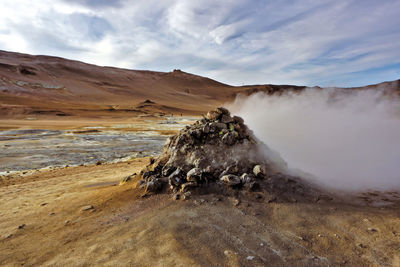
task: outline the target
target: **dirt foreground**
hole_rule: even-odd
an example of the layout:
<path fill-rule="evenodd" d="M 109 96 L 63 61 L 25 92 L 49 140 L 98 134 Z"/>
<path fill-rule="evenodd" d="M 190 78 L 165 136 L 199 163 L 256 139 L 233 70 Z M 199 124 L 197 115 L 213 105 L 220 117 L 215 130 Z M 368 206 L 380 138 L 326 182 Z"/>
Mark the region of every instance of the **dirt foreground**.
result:
<path fill-rule="evenodd" d="M 0 177 L 0 266 L 400 266 L 400 192 L 388 192 L 392 205 L 377 207 L 371 205 L 387 198 L 373 191 L 357 197 L 364 205 L 355 205 L 353 197 L 341 203 L 319 201 L 303 203 L 294 201 L 278 203 L 265 194 L 243 195 L 239 193 L 227 196 L 219 194 L 194 195 L 188 200 L 175 201 L 169 194 L 151 195 L 143 198 L 143 189 L 139 189 L 136 181 L 120 185 L 122 179 L 140 170 L 149 163 L 149 158 L 138 158 L 123 162 L 95 165 L 23 171 Z M 303 90 L 305 86 L 267 85 L 235 87 L 177 70 L 166 73 L 101 67 L 54 57 L 34 56 L 0 51 L 0 131 L 36 129 L 75 131 L 91 131 L 100 126 L 105 130 L 124 132 L 158 132 L 163 135 L 171 135 L 176 131 L 158 122 L 166 117 L 199 116 L 211 109 L 233 100 L 239 94 L 249 95 L 258 92 L 269 94 Z M 399 91 L 399 81 L 386 83 L 387 89 Z M 3 162 L 12 160 L 7 154 Z M 112 128 L 121 124 L 125 127 Z"/>
<path fill-rule="evenodd" d="M 147 157 L 120 163 L 37 171 L 24 176 L 15 176 L 8 181 L 3 181 L 0 188 L 0 264 L 7 266 L 212 266 L 351 266 L 359 265 L 378 266 L 400 266 L 400 214 L 398 206 L 382 208 L 323 203 L 269 203 L 262 194 L 254 198 L 226 197 L 215 195 L 196 196 L 186 201 L 173 201 L 169 195 L 163 194 L 141 198 L 142 191 L 136 188 L 136 182 L 117 185 L 121 179 L 140 170 L 148 161 Z"/>

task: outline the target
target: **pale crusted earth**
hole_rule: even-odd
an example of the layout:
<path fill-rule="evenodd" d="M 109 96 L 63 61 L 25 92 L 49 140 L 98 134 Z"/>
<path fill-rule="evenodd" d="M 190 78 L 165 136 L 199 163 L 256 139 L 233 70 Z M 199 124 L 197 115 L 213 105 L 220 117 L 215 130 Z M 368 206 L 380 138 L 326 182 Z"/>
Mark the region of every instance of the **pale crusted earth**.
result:
<path fill-rule="evenodd" d="M 139 170 L 148 163 L 148 159 L 137 159 L 129 162 L 105 165 L 69 168 L 36 172 L 22 178 L 14 178 L 14 184 L 6 183 L 0 188 L 1 205 L 0 210 L 0 264 L 6 266 L 96 266 L 100 265 L 111 266 L 291 266 L 353 266 L 358 265 L 399 266 L 400 233 L 400 221 L 399 206 L 383 208 L 324 203 L 269 203 L 263 195 L 252 198 L 239 194 L 235 197 L 225 197 L 214 194 L 195 196 L 186 201 L 175 201 L 166 193 L 143 198 L 138 197 L 144 192 L 136 188 L 136 182 L 115 186 L 124 177 Z M 93 205 L 88 210 L 82 211 L 82 206 Z"/>

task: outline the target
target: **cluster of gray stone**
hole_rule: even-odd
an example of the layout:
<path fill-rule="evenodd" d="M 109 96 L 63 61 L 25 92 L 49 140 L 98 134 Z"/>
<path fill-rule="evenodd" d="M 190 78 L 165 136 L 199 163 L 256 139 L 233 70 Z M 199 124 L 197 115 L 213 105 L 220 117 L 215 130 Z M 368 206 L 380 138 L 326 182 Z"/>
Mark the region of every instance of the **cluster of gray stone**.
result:
<path fill-rule="evenodd" d="M 331 197 L 317 187 L 305 181 L 299 177 L 290 175 L 285 162 L 280 158 L 279 154 L 273 151 L 255 137 L 245 124 L 242 118 L 235 116 L 231 116 L 228 110 L 221 107 L 209 112 L 200 120 L 191 125 L 184 128 L 177 134 L 168 139 L 160 156 L 154 159 L 140 172 L 139 186 L 146 189 L 146 194 L 152 192 L 163 192 L 168 191 L 173 193 L 173 199 L 188 198 L 193 192 L 216 193 L 227 195 L 240 192 L 258 197 L 260 196 L 268 202 L 331 201 Z"/>
<path fill-rule="evenodd" d="M 232 188 L 251 190 L 257 188 L 259 180 L 265 178 L 268 172 L 272 170 L 271 165 L 265 155 L 266 146 L 256 138 L 244 123 L 243 119 L 236 116 L 232 117 L 227 109 L 221 107 L 209 112 L 200 120 L 191 125 L 187 126 L 178 133 L 167 140 L 162 154 L 141 171 L 140 185 L 146 188 L 147 192 L 153 192 L 168 189 L 174 193 L 185 197 L 195 188 L 208 186 L 212 183 L 223 184 Z"/>

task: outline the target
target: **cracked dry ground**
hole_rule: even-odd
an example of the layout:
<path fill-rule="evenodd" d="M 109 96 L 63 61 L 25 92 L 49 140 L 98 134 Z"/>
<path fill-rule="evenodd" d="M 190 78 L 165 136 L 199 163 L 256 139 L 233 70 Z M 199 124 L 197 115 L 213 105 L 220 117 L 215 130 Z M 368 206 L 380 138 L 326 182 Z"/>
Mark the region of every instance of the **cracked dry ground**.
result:
<path fill-rule="evenodd" d="M 173 201 L 170 195 L 162 194 L 139 198 L 143 191 L 136 188 L 136 183 L 115 186 L 122 178 L 141 169 L 148 163 L 148 159 L 135 159 L 130 162 L 42 171 L 26 176 L 2 181 L 0 189 L 0 264 L 7 266 L 169 266 L 357 266 L 395 266 L 400 264 L 400 219 L 399 206 L 382 208 L 326 203 L 270 203 L 264 198 L 225 197 L 213 194 L 193 197 L 186 201 Z M 92 209 L 82 211 L 82 206 L 93 205 Z"/>

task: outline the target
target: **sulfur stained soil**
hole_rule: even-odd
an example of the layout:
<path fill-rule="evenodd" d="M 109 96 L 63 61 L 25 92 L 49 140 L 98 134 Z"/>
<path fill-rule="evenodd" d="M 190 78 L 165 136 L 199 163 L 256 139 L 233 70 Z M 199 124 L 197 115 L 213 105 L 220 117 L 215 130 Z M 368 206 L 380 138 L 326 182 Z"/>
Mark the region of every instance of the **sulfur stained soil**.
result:
<path fill-rule="evenodd" d="M 169 194 L 152 195 L 141 199 L 142 189 L 137 189 L 135 181 L 118 186 L 121 179 L 139 170 L 148 163 L 149 158 L 139 158 L 127 162 L 37 171 L 31 174 L 19 177 L 15 175 L 10 183 L 3 183 L 0 188 L 0 264 L 6 266 L 213 266 L 386 266 L 398 266 L 400 262 L 400 215 L 398 204 L 388 207 L 357 206 L 343 203 L 280 203 L 268 202 L 265 196 L 222 196 L 214 194 L 194 196 L 189 200 L 174 201 Z M 94 206 L 86 211 L 81 208 L 89 205 Z"/>

